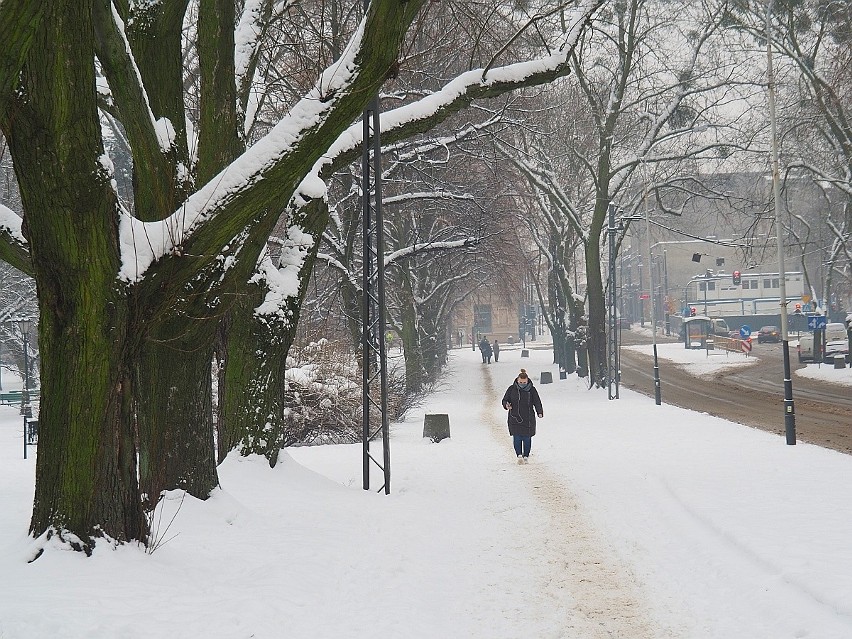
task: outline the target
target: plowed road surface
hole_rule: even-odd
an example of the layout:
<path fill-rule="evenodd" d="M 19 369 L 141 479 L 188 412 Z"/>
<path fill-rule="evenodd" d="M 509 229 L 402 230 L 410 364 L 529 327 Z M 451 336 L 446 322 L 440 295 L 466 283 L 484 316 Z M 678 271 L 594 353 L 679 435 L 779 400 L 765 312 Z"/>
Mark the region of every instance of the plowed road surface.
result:
<path fill-rule="evenodd" d="M 691 377 L 682 366 L 659 358 L 662 402 L 718 416 L 729 420 L 783 435 L 785 431 L 783 407 L 783 366 L 781 344 L 755 344 L 752 352 L 759 359 L 756 365 L 719 373 L 712 379 Z M 798 377 L 792 375 L 797 440 L 815 444 L 852 454 L 852 391 L 851 387 Z M 621 352 L 621 384 L 652 397 L 654 393 L 652 357 L 623 348 Z M 649 343 L 650 339 L 622 331 L 622 345 Z M 791 368 L 800 368 L 795 351 L 791 349 Z M 671 341 L 658 336 L 658 342 Z"/>

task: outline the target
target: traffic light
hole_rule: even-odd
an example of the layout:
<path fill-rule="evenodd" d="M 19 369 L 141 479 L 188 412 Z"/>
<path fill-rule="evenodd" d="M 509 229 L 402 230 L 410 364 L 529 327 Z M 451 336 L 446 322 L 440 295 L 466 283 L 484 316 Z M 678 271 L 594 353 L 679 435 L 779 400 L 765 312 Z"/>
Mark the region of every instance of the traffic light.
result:
<path fill-rule="evenodd" d="M 696 308 L 694 307 L 690 307 L 690 316 L 696 316 Z"/>
<path fill-rule="evenodd" d="M 733 284 L 736 285 L 740 285 L 741 283 L 741 275 L 740 271 L 733 271 L 732 276 Z"/>

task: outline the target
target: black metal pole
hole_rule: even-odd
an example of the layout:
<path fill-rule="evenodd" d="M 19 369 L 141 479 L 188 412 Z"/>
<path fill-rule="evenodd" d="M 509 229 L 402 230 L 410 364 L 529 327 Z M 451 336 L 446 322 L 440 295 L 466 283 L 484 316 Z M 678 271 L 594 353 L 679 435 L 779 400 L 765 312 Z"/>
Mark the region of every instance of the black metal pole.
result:
<path fill-rule="evenodd" d="M 661 383 L 660 379 L 659 370 L 657 348 L 657 344 L 654 342 L 653 347 L 654 367 L 653 365 L 654 374 L 655 396 L 655 405 L 661 405 Z"/>
<path fill-rule="evenodd" d="M 607 295 L 608 301 L 607 318 L 608 322 L 607 341 L 607 366 L 608 400 L 619 399 L 619 381 L 620 374 L 618 356 L 618 321 L 616 317 L 617 294 L 616 287 L 616 243 L 615 238 L 617 230 L 615 221 L 616 206 L 610 202 L 608 209 L 608 262 Z"/>
<path fill-rule="evenodd" d="M 24 388 L 22 394 L 22 401 L 24 406 L 29 406 L 29 385 L 28 346 L 28 336 L 25 330 L 23 337 L 24 361 Z"/>
<path fill-rule="evenodd" d="M 373 354 L 370 344 L 370 326 L 371 312 L 369 294 L 371 285 L 372 269 L 371 249 L 369 245 L 372 220 L 370 201 L 371 168 L 370 157 L 370 113 L 368 109 L 363 116 L 362 183 L 362 235 L 364 244 L 363 249 L 362 280 L 362 338 L 361 343 L 362 365 L 362 483 L 364 491 L 370 489 L 370 386 L 371 358 Z"/>
<path fill-rule="evenodd" d="M 772 0 L 768 0 L 766 10 L 767 81 L 770 128 L 772 179 L 779 280 L 781 325 L 784 365 L 784 419 L 787 445 L 796 445 L 795 418 L 789 357 L 788 324 L 787 308 L 784 233 L 780 212 L 780 188 L 777 122 L 775 107 L 775 80 L 772 57 Z"/>
<path fill-rule="evenodd" d="M 382 423 L 383 461 L 382 467 L 384 478 L 384 494 L 389 495 L 391 490 L 388 400 L 387 353 L 385 340 L 386 334 L 386 320 L 385 311 L 386 307 L 384 269 L 385 242 L 382 203 L 381 145 L 380 103 L 378 94 L 374 99 L 373 115 L 373 152 L 375 191 L 375 203 L 377 295 L 376 314 L 378 338 L 378 364 L 380 368 L 380 406 Z"/>
<path fill-rule="evenodd" d="M 785 339 L 782 344 L 784 373 L 784 414 L 786 441 L 787 445 L 796 445 L 795 413 L 792 385 L 789 349 L 789 342 Z"/>
<path fill-rule="evenodd" d="M 664 259 L 663 263 L 664 267 L 664 280 L 665 294 L 664 301 L 666 305 L 665 308 L 665 334 L 670 337 L 671 333 L 671 326 L 669 310 L 669 284 L 667 266 L 667 256 L 666 249 L 663 250 L 664 255 Z"/>

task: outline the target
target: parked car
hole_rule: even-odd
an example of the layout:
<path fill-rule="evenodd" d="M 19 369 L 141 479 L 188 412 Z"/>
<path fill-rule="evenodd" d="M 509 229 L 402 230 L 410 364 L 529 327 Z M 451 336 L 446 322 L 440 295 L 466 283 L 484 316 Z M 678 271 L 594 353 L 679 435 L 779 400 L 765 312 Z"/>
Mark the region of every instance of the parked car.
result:
<path fill-rule="evenodd" d="M 631 323 L 629 319 L 622 317 L 618 319 L 618 327 L 623 329 L 627 329 L 630 330 L 631 328 Z"/>
<path fill-rule="evenodd" d="M 800 336 L 797 348 L 799 362 L 801 363 L 814 361 L 814 354 L 813 350 L 814 344 L 814 340 L 813 333 L 805 333 Z"/>
<path fill-rule="evenodd" d="M 827 363 L 833 363 L 835 356 L 842 354 L 847 362 L 849 359 L 848 337 L 846 327 L 843 323 L 828 323 L 825 329 L 825 343 L 823 361 Z"/>
<path fill-rule="evenodd" d="M 720 318 L 714 318 L 711 320 L 713 327 L 713 331 L 715 335 L 725 336 L 729 335 L 730 330 L 725 320 Z"/>
<path fill-rule="evenodd" d="M 781 342 L 779 327 L 775 326 L 764 326 L 759 329 L 757 343 L 772 342 Z"/>

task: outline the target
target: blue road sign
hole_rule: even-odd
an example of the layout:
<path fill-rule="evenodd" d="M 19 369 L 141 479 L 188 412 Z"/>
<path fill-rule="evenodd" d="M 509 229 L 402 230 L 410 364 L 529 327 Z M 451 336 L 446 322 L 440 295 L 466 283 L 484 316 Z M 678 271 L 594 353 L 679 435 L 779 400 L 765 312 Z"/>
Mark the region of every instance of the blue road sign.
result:
<path fill-rule="evenodd" d="M 746 339 L 750 337 L 752 331 L 749 325 L 742 325 L 739 330 L 740 336 L 744 339 Z"/>
<path fill-rule="evenodd" d="M 812 315 L 808 317 L 808 328 L 811 330 L 818 330 L 825 329 L 827 318 L 823 315 Z"/>

